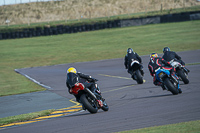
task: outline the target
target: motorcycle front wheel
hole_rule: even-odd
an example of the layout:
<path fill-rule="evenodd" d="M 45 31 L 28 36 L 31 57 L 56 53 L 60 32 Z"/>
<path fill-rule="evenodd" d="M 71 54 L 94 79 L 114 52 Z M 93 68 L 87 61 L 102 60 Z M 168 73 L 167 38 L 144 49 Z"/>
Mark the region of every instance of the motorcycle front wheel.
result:
<path fill-rule="evenodd" d="M 93 113 L 97 113 L 98 109 L 95 104 L 91 101 L 89 101 L 85 94 L 82 94 L 80 98 L 80 99 L 82 103 L 89 112 L 93 114 Z"/>

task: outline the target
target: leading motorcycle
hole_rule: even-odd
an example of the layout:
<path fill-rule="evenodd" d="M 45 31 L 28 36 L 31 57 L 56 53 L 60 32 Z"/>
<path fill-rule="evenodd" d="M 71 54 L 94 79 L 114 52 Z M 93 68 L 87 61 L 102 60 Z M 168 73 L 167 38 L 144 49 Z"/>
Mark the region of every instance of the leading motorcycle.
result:
<path fill-rule="evenodd" d="M 95 88 L 96 88 L 94 92 L 94 93 L 89 89 L 85 87 L 83 83 L 78 82 L 77 78 L 72 75 L 74 74 L 70 75 L 68 75 L 73 77 L 71 77 L 69 77 L 73 79 L 72 82 L 68 83 L 72 86 L 72 91 L 71 93 L 77 96 L 77 98 L 78 96 L 80 100 L 79 102 L 83 104 L 83 107 L 89 111 L 89 112 L 93 114 L 93 113 L 97 113 L 98 109 L 103 109 L 101 110 L 108 111 L 109 109 L 109 108 L 105 100 L 101 95 L 100 89 L 99 88 L 96 82 L 99 80 L 93 78 L 88 82 L 92 82 L 95 83 Z"/>
<path fill-rule="evenodd" d="M 179 79 L 185 83 L 186 84 L 190 83 L 189 82 L 188 76 L 188 72 L 185 68 L 185 67 L 181 65 L 182 64 L 177 61 L 173 59 L 173 60 L 170 61 L 170 63 L 176 70 L 176 74 L 179 78 Z"/>
<path fill-rule="evenodd" d="M 180 88 L 179 87 L 179 80 L 174 76 L 176 75 L 172 75 L 169 70 L 158 68 L 159 69 L 155 70 L 156 74 L 156 78 L 158 81 L 163 83 L 163 87 L 167 90 L 169 91 L 174 95 L 176 95 L 182 92 Z"/>

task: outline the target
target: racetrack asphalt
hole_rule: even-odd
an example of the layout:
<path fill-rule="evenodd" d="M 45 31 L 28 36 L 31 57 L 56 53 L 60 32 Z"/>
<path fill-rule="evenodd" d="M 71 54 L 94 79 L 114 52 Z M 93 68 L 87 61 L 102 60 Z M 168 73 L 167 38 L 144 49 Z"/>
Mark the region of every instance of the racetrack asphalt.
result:
<path fill-rule="evenodd" d="M 18 72 L 27 75 L 42 84 L 51 87 L 47 91 L 13 96 L 0 97 L 0 104 L 1 108 L 0 113 L 2 119 L 2 116 L 14 115 L 24 113 L 35 112 L 35 108 L 38 110 L 44 110 L 44 107 L 49 109 L 54 108 L 56 109 L 68 107 L 75 104 L 69 102 L 69 99 L 75 98 L 72 95 L 68 94 L 65 84 L 66 76 L 66 71 L 68 67 L 72 66 L 76 67 L 78 71 L 88 74 L 95 78 L 99 79 L 98 83 L 101 89 L 103 97 L 105 98 L 110 108 L 109 112 L 104 112 L 100 110 L 97 114 L 91 114 L 85 111 L 78 114 L 54 119 L 3 130 L 0 132 L 41 132 L 39 131 L 48 132 L 69 132 L 67 133 L 74 132 L 113 132 L 147 127 L 152 126 L 170 124 L 200 119 L 200 97 L 199 84 L 200 64 L 199 66 L 200 58 L 200 50 L 193 51 L 178 52 L 186 64 L 197 63 L 197 64 L 187 66 L 191 71 L 189 75 L 190 84 L 185 85 L 181 82 L 182 94 L 174 96 L 169 91 L 164 91 L 159 87 L 154 86 L 152 83 L 152 79 L 147 68 L 149 56 L 142 56 L 145 75 L 144 78 L 147 81 L 141 85 L 137 85 L 136 82 L 131 79 L 129 74 L 126 71 L 123 64 L 124 60 L 123 58 L 88 62 L 84 62 L 65 64 L 50 66 L 39 67 L 19 69 Z M 40 104 L 38 107 L 38 101 Z"/>

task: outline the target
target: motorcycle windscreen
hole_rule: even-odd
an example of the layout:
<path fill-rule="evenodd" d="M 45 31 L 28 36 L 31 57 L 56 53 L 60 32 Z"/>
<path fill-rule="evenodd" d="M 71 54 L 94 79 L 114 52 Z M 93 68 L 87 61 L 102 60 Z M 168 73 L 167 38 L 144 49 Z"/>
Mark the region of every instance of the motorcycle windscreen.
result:
<path fill-rule="evenodd" d="M 68 73 L 67 76 L 67 81 L 69 85 L 71 88 L 75 86 L 75 84 L 79 82 L 78 79 L 78 75 L 74 73 Z"/>

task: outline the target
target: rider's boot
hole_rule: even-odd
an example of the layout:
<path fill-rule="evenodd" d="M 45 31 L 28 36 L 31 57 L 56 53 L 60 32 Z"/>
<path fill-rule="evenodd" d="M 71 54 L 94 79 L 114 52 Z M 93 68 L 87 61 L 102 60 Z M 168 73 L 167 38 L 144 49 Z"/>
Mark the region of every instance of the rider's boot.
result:
<path fill-rule="evenodd" d="M 165 86 L 163 85 L 165 84 L 161 84 L 162 89 L 165 90 L 166 90 Z"/>
<path fill-rule="evenodd" d="M 179 93 L 183 93 L 182 92 L 181 88 L 178 89 Z"/>
<path fill-rule="evenodd" d="M 127 72 L 132 75 L 134 73 L 132 71 L 128 69 Z"/>
<path fill-rule="evenodd" d="M 159 86 L 161 86 L 163 90 L 167 90 L 166 89 L 163 83 L 160 82 L 156 80 L 152 83 L 154 83 L 154 85 Z"/>
<path fill-rule="evenodd" d="M 135 74 L 131 76 L 135 81 L 136 79 L 136 75 Z"/>
<path fill-rule="evenodd" d="M 82 103 L 82 109 L 85 110 L 87 109 L 85 107 Z"/>

